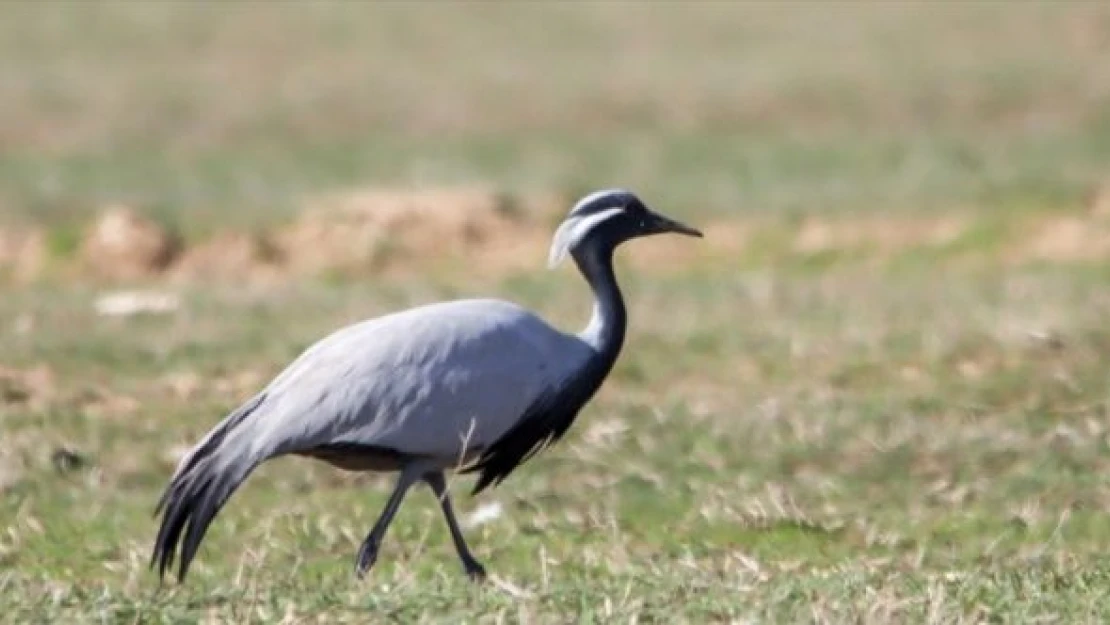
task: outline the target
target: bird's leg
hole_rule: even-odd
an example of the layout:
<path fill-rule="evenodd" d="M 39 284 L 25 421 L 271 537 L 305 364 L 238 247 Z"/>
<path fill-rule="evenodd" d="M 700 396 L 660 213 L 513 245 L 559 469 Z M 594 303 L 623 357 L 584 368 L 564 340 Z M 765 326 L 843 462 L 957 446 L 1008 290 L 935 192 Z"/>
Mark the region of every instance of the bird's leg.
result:
<path fill-rule="evenodd" d="M 456 549 L 467 574 L 472 580 L 483 580 L 487 576 L 484 568 L 474 557 L 470 551 L 457 521 L 447 489 L 446 481 L 442 471 L 434 471 L 424 475 L 424 479 L 431 488 L 439 501 L 446 520 Z"/>
<path fill-rule="evenodd" d="M 381 542 L 403 499 L 408 490 L 419 478 L 419 473 L 407 466 L 401 473 L 394 489 L 383 511 L 359 549 L 356 562 L 356 573 L 359 578 L 363 577 L 376 561 Z"/>

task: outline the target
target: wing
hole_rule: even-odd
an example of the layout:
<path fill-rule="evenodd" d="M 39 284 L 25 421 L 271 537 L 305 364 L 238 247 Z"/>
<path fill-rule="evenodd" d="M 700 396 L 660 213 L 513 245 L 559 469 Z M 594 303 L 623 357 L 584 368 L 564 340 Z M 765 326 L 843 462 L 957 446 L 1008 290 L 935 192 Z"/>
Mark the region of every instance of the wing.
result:
<path fill-rule="evenodd" d="M 254 442 L 272 455 L 300 451 L 328 443 L 371 445 L 405 454 L 433 456 L 448 459 L 462 458 L 464 450 L 483 450 L 506 434 L 537 400 L 556 387 L 588 359 L 590 350 L 577 339 L 555 330 L 530 312 L 509 303 L 493 300 L 468 300 L 424 307 L 351 326 L 315 344 L 278 376 L 267 390 L 269 411 L 253 430 Z"/>

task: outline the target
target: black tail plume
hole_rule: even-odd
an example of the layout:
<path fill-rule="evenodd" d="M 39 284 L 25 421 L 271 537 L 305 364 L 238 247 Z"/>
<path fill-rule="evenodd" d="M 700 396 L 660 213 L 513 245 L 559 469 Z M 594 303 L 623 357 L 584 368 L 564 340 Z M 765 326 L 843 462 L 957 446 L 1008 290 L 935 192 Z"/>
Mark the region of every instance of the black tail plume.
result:
<path fill-rule="evenodd" d="M 150 564 L 152 568 L 157 565 L 160 578 L 164 578 L 166 573 L 173 565 L 179 547 L 178 582 L 183 581 L 210 524 L 231 495 L 247 476 L 254 465 L 253 461 L 245 466 L 237 465 L 239 459 L 228 465 L 217 463 L 215 458 L 210 456 L 200 461 L 188 472 L 175 479 L 164 494 L 158 510 L 163 510 L 162 521 L 155 543 Z"/>
<path fill-rule="evenodd" d="M 149 566 L 159 566 L 159 578 L 164 578 L 166 572 L 173 564 L 179 542 L 181 547 L 178 580 L 183 580 L 208 527 L 223 505 L 259 461 L 244 455 L 242 450 L 225 454 L 220 453 L 229 434 L 234 430 L 263 403 L 266 397 L 264 393 L 253 398 L 234 411 L 211 431 L 181 464 L 155 507 L 154 516 L 164 511 Z"/>

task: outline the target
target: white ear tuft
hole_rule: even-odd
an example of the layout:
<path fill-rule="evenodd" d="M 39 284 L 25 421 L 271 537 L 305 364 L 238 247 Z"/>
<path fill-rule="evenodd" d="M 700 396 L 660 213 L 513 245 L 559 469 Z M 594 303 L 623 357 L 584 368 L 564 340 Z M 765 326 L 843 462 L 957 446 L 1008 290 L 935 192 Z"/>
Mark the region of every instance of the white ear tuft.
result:
<path fill-rule="evenodd" d="M 569 218 L 561 224 L 554 235 L 549 254 L 548 267 L 553 268 L 560 264 L 582 241 L 591 230 L 601 222 L 624 212 L 623 208 L 616 207 L 604 210 L 586 216 Z"/>
<path fill-rule="evenodd" d="M 564 260 L 568 254 L 569 250 L 564 240 L 565 236 L 560 236 L 563 232 L 564 228 L 562 225 L 556 232 L 549 252 L 548 263 L 548 269 L 554 269 Z"/>
<path fill-rule="evenodd" d="M 574 227 L 578 220 L 573 218 L 565 221 L 558 227 L 553 237 L 548 259 L 548 268 L 553 269 L 559 265 L 568 255 L 573 244 L 572 236 Z"/>

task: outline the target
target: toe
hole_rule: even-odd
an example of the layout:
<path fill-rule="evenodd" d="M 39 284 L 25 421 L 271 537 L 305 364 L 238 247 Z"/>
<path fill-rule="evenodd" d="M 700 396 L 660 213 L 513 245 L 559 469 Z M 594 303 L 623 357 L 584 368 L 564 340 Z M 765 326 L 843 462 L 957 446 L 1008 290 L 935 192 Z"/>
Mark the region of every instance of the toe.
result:
<path fill-rule="evenodd" d="M 470 562 L 465 564 L 466 575 L 473 581 L 478 582 L 484 581 L 487 577 L 487 573 L 482 565 L 476 562 Z"/>
<path fill-rule="evenodd" d="M 366 541 L 360 548 L 356 562 L 356 574 L 359 578 L 363 578 L 377 560 L 377 545 Z"/>

